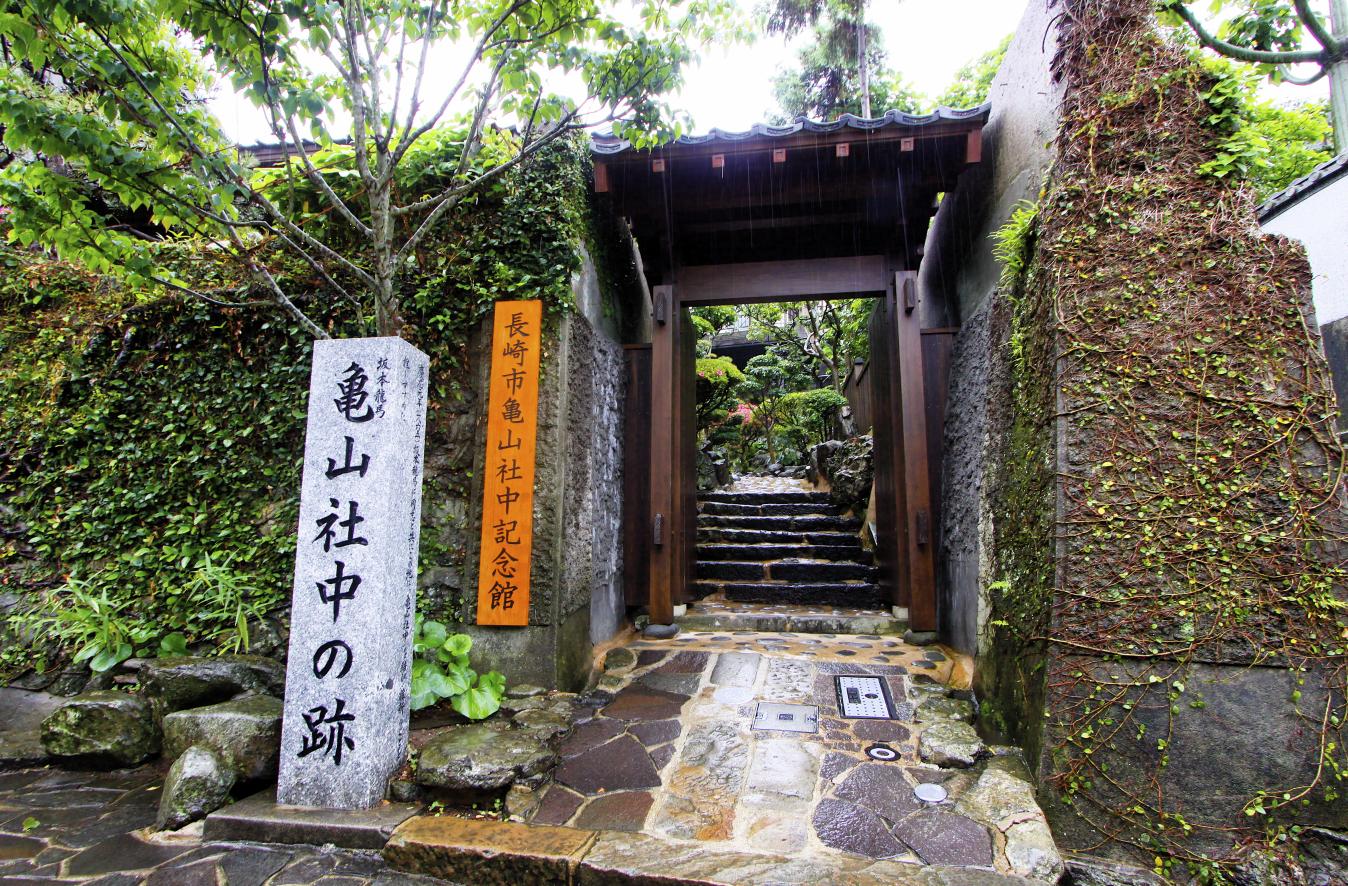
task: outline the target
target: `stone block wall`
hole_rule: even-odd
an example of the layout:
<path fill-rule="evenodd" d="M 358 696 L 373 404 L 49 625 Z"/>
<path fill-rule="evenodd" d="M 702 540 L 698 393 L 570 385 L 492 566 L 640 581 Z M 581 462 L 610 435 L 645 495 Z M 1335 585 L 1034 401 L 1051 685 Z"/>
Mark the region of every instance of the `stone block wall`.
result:
<path fill-rule="evenodd" d="M 583 251 L 582 269 L 572 281 L 577 309 L 565 316 L 545 318 L 539 399 L 539 421 L 529 624 L 526 628 L 475 626 L 482 483 L 486 429 L 485 400 L 490 368 L 488 323 L 473 338 L 473 407 L 457 419 L 459 439 L 467 438 L 456 462 L 469 464 L 472 477 L 466 497 L 452 495 L 431 504 L 463 528 L 445 530 L 458 543 L 459 561 L 428 572 L 422 579 L 457 577 L 457 587 L 440 591 L 457 627 L 474 638 L 472 661 L 481 670 L 496 669 L 510 681 L 573 690 L 584 684 L 591 669 L 593 644 L 605 641 L 624 626 L 625 610 L 621 579 L 622 459 L 621 441 L 625 378 L 622 347 L 615 337 L 618 325 L 612 317 L 641 306 L 614 304 L 620 294 L 603 292 L 590 255 Z"/>
<path fill-rule="evenodd" d="M 1251 197 L 1197 173 L 1224 136 L 1209 127 L 1203 75 L 1157 38 L 1148 0 L 1033 0 L 995 86 L 983 168 L 971 170 L 941 208 L 929 238 L 921 279 L 925 298 L 944 299 L 962 325 L 952 358 L 941 560 L 942 636 L 978 656 L 976 681 L 983 725 L 1023 745 L 1036 765 L 1042 799 L 1064 848 L 1143 862 L 1201 853 L 1220 860 L 1259 840 L 1269 824 L 1348 825 L 1348 801 L 1335 773 L 1343 764 L 1343 671 L 1332 652 L 1343 625 L 1332 600 L 1348 601 L 1343 572 L 1348 505 L 1323 353 L 1310 325 L 1308 271 L 1295 249 L 1258 236 Z M 1023 199 L 1040 201 L 1038 221 L 1022 242 L 1029 274 L 1005 290 L 991 239 Z M 1168 482 L 1190 478 L 1195 509 L 1241 507 L 1195 529 L 1167 499 Z M 1187 372 L 1210 358 L 1218 368 L 1186 388 Z M 1268 589 L 1288 574 L 1305 574 L 1307 582 L 1274 594 Z M 1280 528 L 1266 539 L 1240 528 L 1246 520 Z M 1248 421 L 1275 429 L 1223 441 Z M 1244 478 L 1221 496 L 1201 484 Z M 1248 817 L 1264 792 L 1266 813 Z M 1170 509 L 1151 521 L 1149 507 Z"/>
<path fill-rule="evenodd" d="M 955 191 L 946 195 L 931 226 L 919 275 L 922 301 L 960 327 L 952 354 L 947 409 L 938 582 L 941 639 L 965 653 L 978 653 L 989 606 L 991 516 L 988 509 L 989 460 L 995 456 L 996 412 L 1005 410 L 1007 372 L 1005 351 L 1010 315 L 1006 303 L 998 298 L 1001 266 L 993 254 L 991 237 L 1024 201 L 1035 199 L 1054 156 L 1051 146 L 1059 120 L 1062 89 L 1049 72 L 1059 17 L 1053 0 L 1031 0 L 990 90 L 991 116 L 983 134 L 983 161 L 964 172 Z"/>

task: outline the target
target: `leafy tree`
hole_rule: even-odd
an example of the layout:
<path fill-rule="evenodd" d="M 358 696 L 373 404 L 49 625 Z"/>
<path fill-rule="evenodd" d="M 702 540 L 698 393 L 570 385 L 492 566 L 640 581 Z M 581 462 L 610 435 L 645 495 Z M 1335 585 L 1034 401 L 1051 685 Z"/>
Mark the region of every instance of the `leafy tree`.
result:
<path fill-rule="evenodd" d="M 866 21 L 867 0 L 775 0 L 769 8 L 767 31 L 792 37 L 808 28 L 813 29 L 813 39 L 799 54 L 800 71 L 784 72 L 775 79 L 775 91 L 779 102 L 788 117 L 813 116 L 823 119 L 847 112 L 870 118 L 873 107 L 909 109 L 920 101 L 893 71 L 886 69 L 879 29 Z"/>
<path fill-rule="evenodd" d="M 775 429 L 780 419 L 783 398 L 790 393 L 813 388 L 815 382 L 805 366 L 774 349 L 750 359 L 743 370 L 744 379 L 739 388 L 738 394 L 744 401 L 754 404 L 751 417 L 744 423 L 744 432 L 762 435 L 769 457 L 776 461 L 778 451 Z"/>
<path fill-rule="evenodd" d="M 867 356 L 869 352 L 868 324 L 874 304 L 873 299 L 842 299 L 810 302 L 788 302 L 746 306 L 744 310 L 750 317 L 750 337 L 775 342 L 774 347 L 779 353 L 789 356 L 802 368 L 816 368 L 828 377 L 828 383 L 835 392 L 841 393 L 847 374 L 855 359 Z"/>
<path fill-rule="evenodd" d="M 733 307 L 725 306 L 709 306 L 690 309 L 690 314 L 697 337 L 696 346 L 698 358 L 710 357 L 712 350 L 712 339 L 719 333 L 734 322 L 736 315 Z"/>
<path fill-rule="evenodd" d="M 1198 170 L 1207 175 L 1248 183 L 1262 199 L 1272 196 L 1332 156 L 1325 146 L 1332 133 L 1324 103 L 1284 106 L 1259 98 L 1259 75 L 1246 66 L 1218 56 L 1205 55 L 1200 60 L 1213 82 L 1205 95 L 1211 110 L 1208 123 L 1226 134 L 1215 157 Z"/>
<path fill-rule="evenodd" d="M 1009 47 L 1014 34 L 1006 36 L 997 47 L 968 62 L 956 73 L 954 81 L 937 100 L 938 105 L 951 108 L 964 109 L 976 107 L 987 101 L 992 83 Z"/>
<path fill-rule="evenodd" d="M 278 282 L 264 260 L 268 249 L 283 247 L 309 266 L 325 304 L 352 304 L 380 334 L 396 334 L 403 322 L 400 271 L 418 260 L 417 248 L 442 219 L 568 132 L 608 121 L 641 144 L 678 128 L 658 97 L 678 84 L 692 46 L 732 26 L 724 0 L 673 0 L 641 6 L 626 24 L 597 0 L 353 0 L 343 3 L 277 3 L 267 0 L 13 0 L 0 15 L 0 124 L 10 161 L 0 174 L 0 201 L 10 209 L 11 236 L 27 245 L 35 242 L 101 271 L 119 270 L 136 283 L 158 283 L 219 302 L 220 294 L 197 290 L 160 260 L 157 238 L 191 237 L 237 262 L 266 300 L 282 307 L 319 338 L 327 333 Z M 285 158 L 283 181 L 259 181 L 228 142 L 202 100 L 212 83 L 211 70 L 227 72 L 230 85 L 261 107 Z M 451 119 L 457 126 L 455 158 L 433 188 L 406 174 L 421 143 Z M 584 98 L 574 102 L 545 85 L 559 73 L 583 84 Z M 312 225 L 296 195 L 304 186 L 316 193 L 323 226 Z M 132 228 L 104 210 L 111 200 L 149 222 Z M 455 48 L 467 50 L 467 61 L 447 74 L 436 67 Z M 328 152 L 321 160 L 310 154 L 311 141 Z"/>
<path fill-rule="evenodd" d="M 1158 0 L 1161 10 L 1173 21 L 1187 26 L 1203 46 L 1231 59 L 1256 65 L 1259 71 L 1275 79 L 1302 85 L 1329 78 L 1334 139 L 1338 152 L 1348 151 L 1348 0 L 1327 0 L 1330 13 L 1327 17 L 1314 0 L 1210 0 L 1210 9 L 1216 13 L 1234 8 L 1235 14 L 1214 31 L 1194 12 L 1192 0 Z M 1290 68 L 1296 65 L 1313 65 L 1315 72 L 1305 77 L 1294 74 Z"/>
<path fill-rule="evenodd" d="M 715 422 L 724 419 L 729 411 L 737 405 L 737 390 L 746 378 L 729 357 L 709 357 L 696 360 L 696 424 L 699 432 L 704 432 Z"/>
<path fill-rule="evenodd" d="M 805 452 L 812 446 L 830 439 L 833 435 L 833 419 L 848 402 L 841 394 L 830 388 L 789 393 L 782 398 L 779 413 L 783 433 L 798 450 Z"/>

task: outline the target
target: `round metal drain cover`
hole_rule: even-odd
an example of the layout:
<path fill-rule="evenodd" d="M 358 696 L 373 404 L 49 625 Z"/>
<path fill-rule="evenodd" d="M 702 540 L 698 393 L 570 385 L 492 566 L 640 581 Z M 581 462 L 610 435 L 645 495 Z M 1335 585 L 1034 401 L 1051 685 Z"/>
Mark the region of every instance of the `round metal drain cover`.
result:
<path fill-rule="evenodd" d="M 880 761 L 893 761 L 899 758 L 899 753 L 890 746 L 882 744 L 875 744 L 865 748 L 865 753 L 872 759 Z"/>
<path fill-rule="evenodd" d="M 919 800 L 929 803 L 940 803 L 947 799 L 948 793 L 944 787 L 938 784 L 930 783 L 918 784 L 914 789 L 914 794 Z"/>

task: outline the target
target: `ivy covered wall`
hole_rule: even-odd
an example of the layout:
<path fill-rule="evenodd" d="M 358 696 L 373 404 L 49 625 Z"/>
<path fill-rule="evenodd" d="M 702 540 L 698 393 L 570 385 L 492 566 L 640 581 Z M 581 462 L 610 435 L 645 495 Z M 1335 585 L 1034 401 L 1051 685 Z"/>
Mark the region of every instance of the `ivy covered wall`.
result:
<path fill-rule="evenodd" d="M 1060 42 L 1052 70 L 1064 89 L 1055 160 L 1036 207 L 1019 213 L 1005 231 L 1001 257 L 1009 270 L 1002 335 L 992 335 L 989 359 L 1006 367 L 1007 406 L 991 432 L 985 494 L 990 528 L 986 657 L 980 664 L 985 721 L 1027 745 L 1037 759 L 1042 791 L 1061 845 L 1214 876 L 1252 844 L 1274 845 L 1296 823 L 1348 826 L 1343 770 L 1344 665 L 1348 644 L 1348 491 L 1324 357 L 1309 310 L 1309 272 L 1300 246 L 1259 234 L 1252 193 L 1225 183 L 1218 167 L 1235 125 L 1212 73 L 1157 32 L 1149 0 L 1062 0 Z"/>
<path fill-rule="evenodd" d="M 113 279 L 95 277 L 49 257 L 9 248 L 0 257 L 7 267 L 0 289 L 0 494 L 0 602 L 7 634 L 0 646 L 0 679 L 15 679 L 35 666 L 50 681 L 53 669 L 93 643 L 151 650 L 166 633 L 178 631 L 203 649 L 240 648 L 244 629 L 255 651 L 284 652 L 284 607 L 289 599 L 310 343 L 287 319 L 267 308 L 229 308 L 162 294 L 127 291 Z M 619 222 L 590 201 L 588 143 L 580 137 L 561 144 L 482 194 L 472 208 L 449 217 L 407 271 L 413 298 L 404 335 L 432 356 L 422 556 L 422 607 L 440 616 L 460 605 L 471 531 L 467 524 L 480 395 L 472 337 L 498 298 L 541 298 L 554 330 L 574 311 L 573 283 L 587 254 L 598 286 L 596 323 L 613 339 L 632 334 L 642 321 L 634 270 Z M 180 248 L 183 272 L 225 288 L 238 283 L 202 251 Z M 314 281 L 305 269 L 273 254 L 273 270 L 315 313 Z M 322 316 L 333 335 L 360 334 L 357 320 L 336 307 Z M 39 685 L 45 678 L 28 673 L 26 685 Z"/>

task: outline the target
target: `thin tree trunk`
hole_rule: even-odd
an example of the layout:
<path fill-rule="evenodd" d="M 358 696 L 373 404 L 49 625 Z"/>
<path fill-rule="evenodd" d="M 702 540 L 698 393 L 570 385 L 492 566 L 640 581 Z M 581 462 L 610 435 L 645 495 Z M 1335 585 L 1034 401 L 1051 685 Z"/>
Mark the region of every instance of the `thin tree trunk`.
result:
<path fill-rule="evenodd" d="M 857 39 L 858 65 L 860 79 L 862 116 L 868 118 L 872 117 L 870 91 L 870 81 L 867 54 L 867 37 L 865 7 L 865 0 L 858 0 L 856 21 L 858 35 Z"/>
<path fill-rule="evenodd" d="M 1336 153 L 1348 153 L 1348 58 L 1341 58 L 1331 66 L 1329 74 L 1331 113 Z M 1331 15 L 1332 31 L 1336 40 L 1343 41 L 1348 40 L 1348 0 L 1331 0 Z"/>

